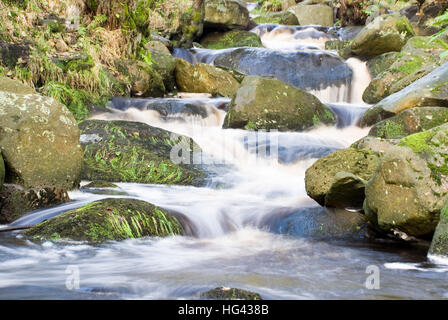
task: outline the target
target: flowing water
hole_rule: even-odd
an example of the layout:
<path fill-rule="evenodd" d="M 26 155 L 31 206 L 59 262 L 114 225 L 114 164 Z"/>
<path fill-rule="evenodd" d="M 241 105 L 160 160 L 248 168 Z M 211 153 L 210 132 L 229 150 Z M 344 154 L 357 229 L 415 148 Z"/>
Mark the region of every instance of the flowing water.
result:
<path fill-rule="evenodd" d="M 110 112 L 94 116 L 98 119 L 120 119 L 143 122 L 191 137 L 201 146 L 210 176 L 205 187 L 170 186 L 118 183 L 120 190 L 83 190 L 70 192 L 72 202 L 53 208 L 31 212 L 10 225 L 15 226 L 35 224 L 92 201 L 108 197 L 128 197 L 141 199 L 180 213 L 188 236 L 134 239 L 97 245 L 69 242 L 32 242 L 22 237 L 19 232 L 0 233 L 0 298 L 81 299 L 196 299 L 199 292 L 221 285 L 248 289 L 260 293 L 264 299 L 361 299 L 448 298 L 447 266 L 427 260 L 426 249 L 371 242 L 352 235 L 317 237 L 315 231 L 322 227 L 321 218 L 332 220 L 337 213 L 322 208 L 306 195 L 304 183 L 305 170 L 317 159 L 338 149 L 346 147 L 367 134 L 368 130 L 355 126 L 368 106 L 362 103 L 361 95 L 370 80 L 364 62 L 354 59 L 343 61 L 336 53 L 323 50 L 323 42 L 336 36 L 327 28 L 262 25 L 253 31 L 260 35 L 266 48 L 249 51 L 251 59 L 277 56 L 268 68 L 240 66 L 247 74 L 262 74 L 273 70 L 295 85 L 315 94 L 326 103 L 337 117 L 337 126 L 318 127 L 306 132 L 276 132 L 255 134 L 244 130 L 221 129 L 229 99 L 195 94 L 184 94 L 178 97 L 160 99 L 135 99 L 115 98 L 109 104 Z M 218 50 L 194 49 L 189 51 L 177 49 L 175 54 L 192 62 L 216 63 L 218 57 L 238 49 Z M 368 266 L 377 266 L 380 272 L 380 290 L 367 289 L 365 284 Z M 80 288 L 71 290 L 66 287 L 66 279 L 74 269 L 79 272 Z M 280 63 L 293 58 L 299 73 L 283 70 Z M 287 221 L 295 221 L 294 229 L 285 228 Z M 268 149 L 270 153 L 259 152 Z"/>

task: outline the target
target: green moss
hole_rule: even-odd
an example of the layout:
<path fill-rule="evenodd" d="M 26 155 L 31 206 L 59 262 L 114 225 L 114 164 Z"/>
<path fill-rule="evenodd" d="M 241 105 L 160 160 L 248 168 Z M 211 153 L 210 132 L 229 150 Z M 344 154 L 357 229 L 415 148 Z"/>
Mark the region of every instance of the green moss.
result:
<path fill-rule="evenodd" d="M 254 33 L 246 31 L 234 30 L 223 33 L 213 33 L 208 35 L 201 40 L 201 45 L 209 49 L 223 49 L 237 47 L 242 47 L 246 46 L 251 47 L 263 47 L 259 36 Z"/>
<path fill-rule="evenodd" d="M 386 120 L 385 122 L 377 127 L 377 135 L 375 136 L 381 137 L 387 139 L 391 139 L 399 137 L 402 137 L 406 135 L 403 125 L 400 123 L 395 122 Z"/>
<path fill-rule="evenodd" d="M 399 144 L 401 146 L 405 146 L 410 148 L 416 153 L 420 154 L 430 149 L 429 141 L 432 139 L 436 132 L 432 131 L 426 131 L 424 132 L 418 133 L 411 135 L 408 136 L 402 139 Z"/>

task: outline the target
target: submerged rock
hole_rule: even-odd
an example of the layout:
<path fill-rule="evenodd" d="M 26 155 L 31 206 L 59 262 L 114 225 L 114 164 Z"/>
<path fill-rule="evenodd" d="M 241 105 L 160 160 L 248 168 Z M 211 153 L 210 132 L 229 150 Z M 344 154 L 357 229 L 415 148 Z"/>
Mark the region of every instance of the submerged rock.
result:
<path fill-rule="evenodd" d="M 250 19 L 248 10 L 244 2 L 239 0 L 206 0 L 204 3 L 204 27 L 210 29 L 245 29 L 248 27 Z"/>
<path fill-rule="evenodd" d="M 424 237 L 429 236 L 434 232 L 439 219 L 440 212 L 447 198 L 448 192 L 448 169 L 447 165 L 448 153 L 448 125 L 445 124 L 427 131 L 407 136 L 400 141 L 399 146 L 394 147 L 385 154 L 376 172 L 368 182 L 366 188 L 366 198 L 364 209 L 371 222 L 377 225 L 380 230 L 387 232 L 397 230 L 405 233 L 410 236 Z"/>
<path fill-rule="evenodd" d="M 441 211 L 440 216 L 439 222 L 434 233 L 429 251 L 429 254 L 435 256 L 440 256 L 444 258 L 448 258 L 448 201 Z"/>
<path fill-rule="evenodd" d="M 301 3 L 297 5 L 291 7 L 287 10 L 295 14 L 297 18 L 300 25 L 317 25 L 329 27 L 332 27 L 334 23 L 333 14 L 333 9 L 327 5 L 323 3 L 315 3 L 313 4 Z"/>
<path fill-rule="evenodd" d="M 174 216 L 162 209 L 147 202 L 135 199 L 123 198 L 111 198 L 93 202 L 78 209 L 73 210 L 39 224 L 26 231 L 24 235 L 36 239 L 51 240 L 68 239 L 66 240 L 85 241 L 95 243 L 99 243 L 111 240 L 123 240 L 131 238 L 139 238 L 149 236 L 163 237 L 173 235 L 183 235 L 184 231 L 180 223 Z"/>
<path fill-rule="evenodd" d="M 213 289 L 206 292 L 200 293 L 200 297 L 207 299 L 220 300 L 262 300 L 261 296 L 257 293 L 241 289 L 235 288 L 218 287 Z"/>
<path fill-rule="evenodd" d="M 448 63 L 445 63 L 427 75 L 401 90 L 383 99 L 379 103 L 368 109 L 361 119 L 360 126 L 370 126 L 378 122 L 391 117 L 399 113 L 404 110 L 416 107 L 436 106 L 443 107 L 448 107 Z"/>
<path fill-rule="evenodd" d="M 398 139 L 409 135 L 436 127 L 448 122 L 448 108 L 438 107 L 417 107 L 415 108 L 407 109 L 392 117 L 377 123 L 373 126 L 369 132 L 369 135 L 387 139 Z"/>
<path fill-rule="evenodd" d="M 50 207 L 70 201 L 67 191 L 63 188 L 51 187 L 37 187 L 24 189 L 22 186 L 7 184 L 0 191 L 0 224 L 8 224 L 18 219 L 27 213 L 34 210 Z"/>
<path fill-rule="evenodd" d="M 86 120 L 79 124 L 82 133 L 81 141 L 84 152 L 84 164 L 82 174 L 82 178 L 86 180 L 100 180 L 112 182 L 132 182 L 156 184 L 166 184 L 197 185 L 202 184 L 205 174 L 196 167 L 188 164 L 175 164 L 171 159 L 171 153 L 174 146 L 180 146 L 191 151 L 201 150 L 190 138 L 174 134 L 168 131 L 137 122 L 119 121 Z M 182 153 L 177 160 L 190 163 L 192 152 L 186 154 Z"/>
<path fill-rule="evenodd" d="M 350 48 L 353 53 L 362 56 L 374 56 L 393 51 L 400 51 L 406 43 L 408 39 L 415 35 L 413 30 L 407 18 L 397 15 L 391 14 L 393 15 L 382 15 L 376 18 L 363 29 L 352 41 Z"/>
<path fill-rule="evenodd" d="M 62 104 L 51 98 L 31 93 L 29 89 L 17 84 L 10 86 L 11 82 L 0 80 L 0 83 L 7 83 L 10 91 L 27 92 L 26 94 L 0 91 L 0 144 L 1 152 L 7 168 L 6 173 L 6 182 L 21 184 L 25 187 L 59 187 L 69 189 L 78 187 L 82 161 L 82 152 L 79 142 L 79 130 L 76 122 L 69 110 Z"/>
<path fill-rule="evenodd" d="M 259 36 L 252 32 L 240 30 L 233 30 L 225 32 L 216 32 L 210 33 L 206 35 L 201 39 L 200 43 L 204 48 L 213 49 L 222 49 L 238 47 L 263 47 Z"/>
<path fill-rule="evenodd" d="M 228 72 L 208 64 L 200 63 L 193 65 L 182 59 L 177 58 L 176 63 L 175 76 L 178 89 L 185 92 L 204 93 L 209 93 L 213 95 L 218 95 L 226 97 L 232 97 L 236 92 L 239 87 L 239 84 L 232 75 Z"/>
<path fill-rule="evenodd" d="M 349 173 L 365 181 L 369 180 L 377 168 L 380 162 L 380 156 L 378 153 L 368 150 L 350 148 L 346 148 L 335 152 L 316 161 L 311 167 L 306 170 L 305 177 L 305 185 L 307 194 L 321 205 L 325 205 L 325 199 L 333 184 L 336 174 L 343 172 Z"/>
<path fill-rule="evenodd" d="M 440 56 L 446 49 L 446 44 L 440 40 L 435 40 L 430 37 L 412 37 L 402 49 L 400 53 L 390 53 L 390 59 L 393 59 L 393 63 L 386 69 L 374 77 L 366 89 L 363 94 L 363 100 L 369 104 L 373 104 L 378 102 L 382 99 L 389 95 L 399 91 L 432 71 L 448 59 L 441 59 Z M 388 62 L 387 55 L 389 54 L 384 54 L 382 61 L 384 63 Z"/>
<path fill-rule="evenodd" d="M 230 103 L 223 127 L 228 128 L 263 129 L 294 130 L 298 131 L 305 130 L 320 124 L 335 124 L 335 118 L 331 111 L 324 105 L 313 95 L 275 79 L 271 79 L 253 76 L 248 76 L 243 81 L 234 98 Z"/>

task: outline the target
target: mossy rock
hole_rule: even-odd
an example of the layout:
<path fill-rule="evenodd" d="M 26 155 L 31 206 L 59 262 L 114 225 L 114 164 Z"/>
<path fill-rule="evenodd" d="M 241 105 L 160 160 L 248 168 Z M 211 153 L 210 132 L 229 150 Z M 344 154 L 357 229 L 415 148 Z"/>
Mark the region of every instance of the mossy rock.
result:
<path fill-rule="evenodd" d="M 174 72 L 176 64 L 175 63 L 175 59 L 169 52 L 167 53 L 158 49 L 150 49 L 151 57 L 153 62 L 152 66 L 155 71 L 160 75 L 163 80 L 165 90 L 170 91 L 174 90 L 175 84 Z"/>
<path fill-rule="evenodd" d="M 291 7 L 287 10 L 292 12 L 298 19 L 300 25 L 318 25 L 322 26 L 331 27 L 334 25 L 334 17 L 332 8 L 326 4 L 322 2 L 316 3 L 307 2 L 303 2 L 299 4 Z"/>
<path fill-rule="evenodd" d="M 52 187 L 44 187 L 24 188 L 16 185 L 6 184 L 0 191 L 0 224 L 8 224 L 18 219 L 29 212 L 34 210 L 46 208 L 61 204 L 70 201 L 70 199 L 66 190 L 62 188 Z"/>
<path fill-rule="evenodd" d="M 241 289 L 235 288 L 218 287 L 213 289 L 206 292 L 201 293 L 200 296 L 201 298 L 217 300 L 262 300 L 261 296 L 257 293 Z"/>
<path fill-rule="evenodd" d="M 321 205 L 325 205 L 325 199 L 333 184 L 336 175 L 341 172 L 349 173 L 359 178 L 353 179 L 351 181 L 368 181 L 377 168 L 380 162 L 380 155 L 374 151 L 351 148 L 347 148 L 335 152 L 316 161 L 311 167 L 306 170 L 305 177 L 305 185 L 307 194 Z"/>
<path fill-rule="evenodd" d="M 0 91 L 3 91 L 16 94 L 36 94 L 36 91 L 32 88 L 28 86 L 17 80 L 15 80 L 5 77 L 1 77 L 0 75 Z"/>
<path fill-rule="evenodd" d="M 206 35 L 201 39 L 200 43 L 204 48 L 213 49 L 222 49 L 238 47 L 263 47 L 259 36 L 252 32 L 240 30 L 231 30 L 233 31 L 222 32 L 224 33 L 216 32 L 210 33 Z"/>
<path fill-rule="evenodd" d="M 243 81 L 235 96 L 229 105 L 228 110 L 223 126 L 225 128 L 241 128 L 250 130 L 267 129 L 276 129 L 284 131 L 290 130 L 295 131 L 302 131 L 321 124 L 327 125 L 335 123 L 335 118 L 332 112 L 314 96 L 300 89 L 294 87 L 279 80 L 254 76 L 247 76 Z"/>
<path fill-rule="evenodd" d="M 328 207 L 345 209 L 346 208 L 362 208 L 364 200 L 364 193 L 366 181 L 363 179 L 351 173 L 342 171 L 337 173 L 336 173 L 334 177 L 328 192 L 325 197 L 325 206 Z"/>
<path fill-rule="evenodd" d="M 440 216 L 439 222 L 434 233 L 429 251 L 429 254 L 435 256 L 440 256 L 444 258 L 448 258 L 448 200 L 447 202 L 441 211 Z"/>
<path fill-rule="evenodd" d="M 377 56 L 371 59 L 369 59 L 366 65 L 370 74 L 372 78 L 372 79 L 376 77 L 388 69 L 395 61 L 397 57 L 398 53 L 396 52 L 388 52 Z"/>
<path fill-rule="evenodd" d="M 172 147 L 181 146 L 189 151 L 201 150 L 191 139 L 184 136 L 175 135 L 168 131 L 137 122 L 119 121 L 85 120 L 79 124 L 81 132 L 81 142 L 84 152 L 84 164 L 82 174 L 83 179 L 92 181 L 99 180 L 111 182 L 132 182 L 157 184 L 202 185 L 205 175 L 197 166 L 187 164 L 192 162 L 190 157 L 193 152 L 182 154 L 177 165 L 170 160 Z"/>
<path fill-rule="evenodd" d="M 281 12 L 267 12 L 262 14 L 258 16 L 253 19 L 254 22 L 260 24 L 267 23 L 285 25 L 299 25 L 299 21 L 296 15 L 293 13 L 289 11 L 285 11 Z"/>
<path fill-rule="evenodd" d="M 204 24 L 205 28 L 212 29 L 230 30 L 233 29 L 246 29 L 250 22 L 248 9 L 243 1 L 239 0 L 207 0 L 204 4 Z"/>
<path fill-rule="evenodd" d="M 123 240 L 132 238 L 151 237 L 164 237 L 174 235 L 184 235 L 183 228 L 179 221 L 173 215 L 158 207 L 144 201 L 134 199 L 122 198 L 111 198 L 93 202 L 78 209 L 72 210 L 61 215 L 41 223 L 24 232 L 25 236 L 35 239 L 50 240 L 56 240 L 63 239 L 79 241 L 87 241 L 93 243 L 101 243 L 110 240 Z"/>
<path fill-rule="evenodd" d="M 399 139 L 409 135 L 436 127 L 448 122 L 448 108 L 438 107 L 418 107 L 405 110 L 392 117 L 377 123 L 370 130 L 369 135 L 387 139 Z"/>
<path fill-rule="evenodd" d="M 117 185 L 107 181 L 96 180 L 98 181 L 93 181 L 82 187 L 82 189 L 88 189 L 105 188 L 119 188 Z"/>
<path fill-rule="evenodd" d="M 10 69 L 14 69 L 17 64 L 21 60 L 25 62 L 29 60 L 29 47 L 25 45 L 21 45 L 12 43 L 6 43 L 0 40 L 0 64 L 2 64 Z"/>
<path fill-rule="evenodd" d="M 366 200 L 364 206 L 365 212 L 369 213 L 369 220 L 381 230 L 387 232 L 397 230 L 416 237 L 430 237 L 434 231 L 438 223 L 441 210 L 448 196 L 448 124 L 408 136 L 400 140 L 399 145 L 389 150 L 384 156 L 376 172 L 368 182 L 366 186 Z"/>
<path fill-rule="evenodd" d="M 352 41 L 350 48 L 353 53 L 358 55 L 370 57 L 379 55 L 383 53 L 395 51 L 400 51 L 406 43 L 408 39 L 415 35 L 411 25 L 406 17 L 393 14 L 388 15 L 382 15 L 377 17 L 362 30 Z"/>
<path fill-rule="evenodd" d="M 81 54 L 79 55 L 75 55 L 60 57 L 53 58 L 54 62 L 65 72 L 70 71 L 78 72 L 92 69 L 95 65 L 93 58 L 89 55 L 85 54 Z"/>
<path fill-rule="evenodd" d="M 218 95 L 226 97 L 232 97 L 236 92 L 240 85 L 236 79 L 232 75 L 232 74 L 224 70 L 208 64 L 200 63 L 193 65 L 182 59 L 176 58 L 176 62 L 175 76 L 178 89 L 185 92 L 204 93 L 209 93 L 213 95 Z"/>

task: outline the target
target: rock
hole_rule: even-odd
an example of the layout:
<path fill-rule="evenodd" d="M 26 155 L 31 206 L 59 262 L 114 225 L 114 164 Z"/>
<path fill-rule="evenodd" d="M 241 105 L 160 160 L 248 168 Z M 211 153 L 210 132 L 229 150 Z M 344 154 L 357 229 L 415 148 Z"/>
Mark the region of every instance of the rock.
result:
<path fill-rule="evenodd" d="M 235 96 L 229 105 L 223 127 L 228 128 L 263 129 L 270 129 L 302 131 L 321 124 L 334 124 L 336 121 L 332 112 L 313 95 L 278 80 L 254 76 L 248 76 L 243 81 Z"/>
<path fill-rule="evenodd" d="M 239 0 L 204 0 L 204 25 L 206 29 L 246 29 L 249 24 L 249 13 L 244 2 Z"/>
<path fill-rule="evenodd" d="M 368 182 L 365 189 L 366 198 L 364 209 L 370 221 L 383 231 L 388 232 L 397 230 L 405 233 L 409 236 L 422 237 L 430 236 L 434 231 L 438 223 L 440 212 L 447 198 L 448 182 L 448 168 L 446 160 L 448 156 L 448 125 L 446 124 L 427 131 L 407 136 L 400 141 L 399 145 L 385 154 L 376 172 Z"/>
<path fill-rule="evenodd" d="M 4 181 L 5 175 L 5 168 L 3 158 L 0 152 L 0 190 L 2 189 Z"/>
<path fill-rule="evenodd" d="M 429 251 L 430 256 L 442 257 L 446 259 L 448 256 L 448 201 L 441 210 L 439 222 L 434 233 Z"/>
<path fill-rule="evenodd" d="M 21 45 L 12 43 L 7 43 L 0 40 L 0 63 L 9 68 L 9 69 L 13 69 L 18 63 L 23 62 L 27 62 L 29 59 L 29 47 L 25 45 Z"/>
<path fill-rule="evenodd" d="M 0 91 L 3 91 L 16 94 L 36 94 L 36 91 L 32 88 L 28 86 L 17 80 L 15 80 L 5 77 L 1 77 L 0 75 Z"/>
<path fill-rule="evenodd" d="M 282 0 L 282 11 L 285 11 L 291 7 L 296 5 L 296 0 Z"/>
<path fill-rule="evenodd" d="M 7 168 L 6 175 L 7 182 L 20 184 L 25 187 L 57 187 L 69 189 L 76 188 L 79 184 L 79 179 L 82 163 L 82 152 L 79 142 L 79 130 L 76 122 L 69 110 L 62 104 L 51 98 L 35 94 L 17 94 L 0 90 L 0 140 L 1 152 Z M 12 88 L 23 90 L 22 86 L 17 86 Z"/>
<path fill-rule="evenodd" d="M 408 39 L 415 35 L 413 30 L 409 22 L 406 17 L 402 17 L 398 15 L 381 15 L 363 29 L 353 40 L 350 47 L 352 52 L 361 56 L 376 56 L 386 52 L 399 51 L 406 43 Z"/>
<path fill-rule="evenodd" d="M 409 135 L 436 127 L 448 122 L 448 108 L 436 107 L 418 107 L 405 110 L 392 117 L 377 123 L 371 128 L 369 135 L 387 139 L 399 139 Z"/>
<path fill-rule="evenodd" d="M 446 49 L 446 44 L 440 40 L 433 40 L 429 37 L 412 37 L 406 44 L 398 54 L 393 54 L 393 63 L 385 70 L 374 77 L 365 91 L 363 95 L 363 100 L 368 103 L 373 104 L 378 102 L 382 99 L 389 95 L 399 91 L 413 82 L 424 76 L 432 71 L 441 64 L 448 60 L 448 59 L 441 59 L 440 56 Z"/>
<path fill-rule="evenodd" d="M 395 61 L 397 57 L 398 53 L 396 52 L 388 52 L 377 56 L 371 59 L 369 59 L 366 65 L 370 74 L 372 79 L 376 77 L 388 69 Z"/>
<path fill-rule="evenodd" d="M 166 43 L 163 42 L 158 40 L 150 40 L 152 41 L 148 41 L 145 45 L 145 49 L 150 51 L 153 50 L 157 50 L 167 54 L 170 54 L 170 51 L 167 46 Z M 167 41 L 169 41 L 168 39 Z"/>
<path fill-rule="evenodd" d="M 312 50 L 308 51 L 283 51 L 260 48 L 239 48 L 232 50 L 226 50 L 217 53 L 214 62 L 214 66 L 223 67 L 230 70 L 234 70 L 242 74 L 247 75 L 274 77 L 279 80 L 304 90 L 320 90 L 329 86 L 339 86 L 344 85 L 352 79 L 353 73 L 349 66 L 337 55 L 326 52 L 316 51 Z"/>
<path fill-rule="evenodd" d="M 297 17 L 293 12 L 289 11 L 284 11 L 280 12 L 267 12 L 264 14 L 262 14 L 253 19 L 254 22 L 259 24 L 266 23 L 285 25 L 299 25 L 299 21 Z"/>
<path fill-rule="evenodd" d="M 0 224 L 8 224 L 18 219 L 27 213 L 34 210 L 50 207 L 70 201 L 67 191 L 63 188 L 53 187 L 44 187 L 24 188 L 17 185 L 5 184 L 4 188 L 0 192 Z"/>
<path fill-rule="evenodd" d="M 193 65 L 182 59 L 177 58 L 176 63 L 175 76 L 178 89 L 185 92 L 208 93 L 216 95 L 232 97 L 236 92 L 239 87 L 239 84 L 232 75 L 228 72 L 208 64 L 201 63 Z"/>
<path fill-rule="evenodd" d="M 66 52 L 70 49 L 69 48 L 68 46 L 63 39 L 60 38 L 56 40 L 55 45 L 55 49 L 59 52 Z"/>
<path fill-rule="evenodd" d="M 363 150 L 369 150 L 379 154 L 381 156 L 390 150 L 401 141 L 398 139 L 384 139 L 371 136 L 367 136 L 352 144 L 351 147 L 356 149 Z"/>
<path fill-rule="evenodd" d="M 318 207 L 312 207 L 310 208 L 302 208 L 296 212 L 287 215 L 279 219 L 270 226 L 270 231 L 279 234 L 296 237 L 309 237 L 319 239 L 364 239 L 367 229 L 367 220 L 365 216 L 358 212 L 348 211 L 341 209 Z"/>
<path fill-rule="evenodd" d="M 149 49 L 153 62 L 152 66 L 155 71 L 160 75 L 163 80 L 164 86 L 167 91 L 173 91 L 175 86 L 175 81 L 174 72 L 176 64 L 175 63 L 175 58 L 168 52 L 163 51 L 156 49 Z"/>
<path fill-rule="evenodd" d="M 383 99 L 379 103 L 368 109 L 361 119 L 360 124 L 363 127 L 372 125 L 378 122 L 391 117 L 399 113 L 404 110 L 416 107 L 435 106 L 444 107 L 448 107 L 448 63 L 445 63 L 427 75 L 401 90 Z"/>
<path fill-rule="evenodd" d="M 307 4 L 301 3 L 289 8 L 288 11 L 294 13 L 298 19 L 300 25 L 317 25 L 329 27 L 332 27 L 334 23 L 333 16 L 333 9 L 325 4 Z"/>
<path fill-rule="evenodd" d="M 115 61 L 115 65 L 119 73 L 129 78 L 129 81 L 131 85 L 131 93 L 133 96 L 150 97 L 162 97 L 165 92 L 165 88 L 162 77 L 150 66 L 143 62 L 139 61 L 131 60 L 117 59 Z"/>
<path fill-rule="evenodd" d="M 187 137 L 175 135 L 168 131 L 137 122 L 119 121 L 86 120 L 79 124 L 81 132 L 81 141 L 84 152 L 84 164 L 82 174 L 83 179 L 92 181 L 99 180 L 111 182 L 134 182 L 152 184 L 165 184 L 198 185 L 203 183 L 204 173 L 191 165 L 184 163 L 190 159 L 191 154 L 182 154 L 180 159 L 183 163 L 175 164 L 170 158 L 174 146 L 184 146 L 179 143 L 186 141 L 184 148 L 194 151 L 201 149 Z"/>
<path fill-rule="evenodd" d="M 93 181 L 88 184 L 83 186 L 82 189 L 88 189 L 105 188 L 119 188 L 117 185 L 110 182 L 98 180 L 97 181 Z"/>
<path fill-rule="evenodd" d="M 259 36 L 252 32 L 240 30 L 233 30 L 222 33 L 220 32 L 215 32 L 207 34 L 202 38 L 200 43 L 204 48 L 213 49 L 223 49 L 237 47 L 263 47 Z"/>
<path fill-rule="evenodd" d="M 340 172 L 348 172 L 364 180 L 368 181 L 377 168 L 380 162 L 380 157 L 377 153 L 367 150 L 360 150 L 352 148 L 347 148 L 335 152 L 316 161 L 311 167 L 306 170 L 305 177 L 305 185 L 307 194 L 321 205 L 325 205 L 325 198 L 329 191 L 335 178 L 335 175 Z"/>
<path fill-rule="evenodd" d="M 24 235 L 36 239 L 54 240 L 65 239 L 79 241 L 87 241 L 93 243 L 101 243 L 110 240 L 123 240 L 131 238 L 139 238 L 149 236 L 163 237 L 173 235 L 183 235 L 184 231 L 178 220 L 171 214 L 162 209 L 141 200 L 125 198 L 111 198 L 93 202 L 78 209 L 73 210 L 39 224 L 24 232 Z"/>
<path fill-rule="evenodd" d="M 213 289 L 206 292 L 200 293 L 200 297 L 207 299 L 220 300 L 262 300 L 261 296 L 257 293 L 241 289 L 235 288 L 218 287 Z"/>
<path fill-rule="evenodd" d="M 325 197 L 325 207 L 342 208 L 362 208 L 365 195 L 364 194 L 365 187 L 366 181 L 359 177 L 348 172 L 341 171 L 341 172 L 336 173 L 334 177 L 328 192 Z"/>

